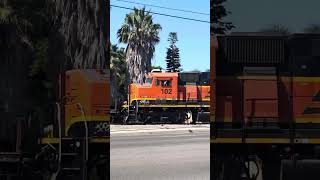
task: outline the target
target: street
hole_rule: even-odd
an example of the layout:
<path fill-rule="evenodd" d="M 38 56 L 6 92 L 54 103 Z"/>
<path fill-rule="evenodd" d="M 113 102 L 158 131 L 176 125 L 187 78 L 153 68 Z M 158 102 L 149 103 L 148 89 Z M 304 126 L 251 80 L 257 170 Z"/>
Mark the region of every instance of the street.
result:
<path fill-rule="evenodd" d="M 168 128 L 168 126 L 162 130 L 158 127 L 152 128 L 148 128 L 148 130 L 136 132 L 126 128 L 128 133 L 124 133 L 123 126 L 117 130 L 111 130 L 111 180 L 161 180 L 210 180 L 210 154 L 209 131 L 209 126 L 205 126 L 189 128 L 185 126 L 181 128 Z"/>

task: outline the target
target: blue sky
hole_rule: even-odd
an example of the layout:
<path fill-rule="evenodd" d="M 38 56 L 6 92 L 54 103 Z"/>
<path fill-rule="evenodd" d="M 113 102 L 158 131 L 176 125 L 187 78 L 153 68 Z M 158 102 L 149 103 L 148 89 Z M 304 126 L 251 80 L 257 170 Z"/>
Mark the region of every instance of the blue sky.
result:
<path fill-rule="evenodd" d="M 197 22 L 186 20 L 157 15 L 153 15 L 154 23 L 158 23 L 162 26 L 162 30 L 160 33 L 160 42 L 156 47 L 155 56 L 151 63 L 156 66 L 159 65 L 165 68 L 166 66 L 165 60 L 167 48 L 169 45 L 167 40 L 170 32 L 177 32 L 179 40 L 177 44 L 180 50 L 180 55 L 182 67 L 184 71 L 199 70 L 204 71 L 209 69 L 210 59 L 210 27 L 209 23 Z M 150 4 L 160 6 L 206 13 L 210 13 L 210 0 L 134 0 L 129 0 L 139 3 Z M 129 13 L 130 10 L 115 8 L 117 7 L 111 7 L 110 34 L 110 39 L 113 44 L 119 44 L 116 33 L 124 21 L 125 15 Z M 146 9 L 155 12 L 172 15 L 208 21 L 210 20 L 210 16 L 169 10 L 146 6 Z M 111 0 L 111 4 L 121 6 L 133 8 L 134 6 L 138 8 L 143 6 L 119 1 L 115 0 Z M 125 44 L 120 44 L 120 46 L 125 47 Z"/>
<path fill-rule="evenodd" d="M 258 31 L 262 28 L 267 27 L 272 24 L 281 24 L 289 28 L 289 32 L 302 32 L 305 27 L 311 24 L 320 24 L 320 12 L 319 14 L 320 1 L 318 0 L 255 0 L 229 0 L 226 4 L 227 10 L 233 13 L 225 19 L 232 21 L 236 27 L 233 31 L 242 31 L 246 32 L 251 31 Z"/>

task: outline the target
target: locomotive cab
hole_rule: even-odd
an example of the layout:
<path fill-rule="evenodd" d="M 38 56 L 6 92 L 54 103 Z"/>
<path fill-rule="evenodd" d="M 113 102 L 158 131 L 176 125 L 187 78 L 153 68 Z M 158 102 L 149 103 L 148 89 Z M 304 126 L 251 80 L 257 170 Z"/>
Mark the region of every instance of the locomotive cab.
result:
<path fill-rule="evenodd" d="M 160 99 L 158 100 L 165 99 L 173 99 L 177 98 L 175 97 L 177 93 L 177 73 L 153 73 L 149 76 L 152 80 L 152 91 L 156 94 L 156 99 Z"/>
<path fill-rule="evenodd" d="M 178 77 L 177 73 L 166 73 L 156 72 L 152 72 L 146 75 L 146 82 L 141 85 L 140 84 L 136 84 L 134 83 L 129 85 L 129 94 L 130 98 L 129 103 L 133 105 L 138 103 L 141 104 L 153 104 L 157 101 L 161 101 L 162 103 L 166 103 L 166 101 L 169 101 L 177 98 L 177 77 Z"/>

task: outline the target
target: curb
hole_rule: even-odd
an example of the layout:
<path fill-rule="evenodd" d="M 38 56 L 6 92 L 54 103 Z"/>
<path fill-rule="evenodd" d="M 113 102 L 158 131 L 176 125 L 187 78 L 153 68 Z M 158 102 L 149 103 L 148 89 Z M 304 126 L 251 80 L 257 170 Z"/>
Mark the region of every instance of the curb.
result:
<path fill-rule="evenodd" d="M 190 131 L 188 130 L 195 131 L 208 131 L 211 129 L 209 128 L 187 128 L 179 129 L 175 129 L 171 128 L 173 129 L 150 129 L 146 130 L 148 129 L 143 130 L 135 129 L 126 130 L 122 130 L 110 132 L 111 136 L 113 134 L 126 134 L 137 133 L 141 133 L 158 132 L 168 132 L 185 131 Z"/>

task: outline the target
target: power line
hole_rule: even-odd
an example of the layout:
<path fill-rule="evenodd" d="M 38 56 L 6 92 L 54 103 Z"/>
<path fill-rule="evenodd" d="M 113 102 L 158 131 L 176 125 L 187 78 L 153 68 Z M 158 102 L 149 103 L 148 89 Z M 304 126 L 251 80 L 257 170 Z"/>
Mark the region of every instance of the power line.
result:
<path fill-rule="evenodd" d="M 147 4 L 136 2 L 125 0 L 116 0 L 116 1 L 129 3 L 134 4 L 148 6 L 153 7 L 160 8 L 164 9 L 177 11 L 190 13 L 197 14 L 206 15 L 210 16 L 210 14 L 208 13 L 199 12 L 187 10 L 172 8 L 168 7 L 160 6 L 149 4 Z"/>
<path fill-rule="evenodd" d="M 202 20 L 190 18 L 177 16 L 173 15 L 166 14 L 155 12 L 148 11 L 150 12 L 148 13 L 159 15 L 170 17 L 174 18 L 187 20 L 199 22 L 206 23 L 211 23 L 208 21 Z M 131 8 L 115 5 L 110 5 L 110 6 L 118 8 L 130 10 L 134 10 L 135 9 Z"/>

